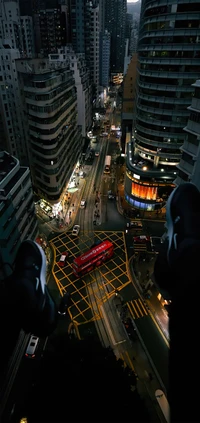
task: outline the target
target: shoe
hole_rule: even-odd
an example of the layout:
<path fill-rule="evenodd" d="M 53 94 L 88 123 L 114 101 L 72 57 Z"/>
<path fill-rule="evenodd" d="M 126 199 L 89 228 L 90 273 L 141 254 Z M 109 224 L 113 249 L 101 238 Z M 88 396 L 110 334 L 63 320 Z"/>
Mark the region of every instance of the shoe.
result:
<path fill-rule="evenodd" d="M 14 296 L 20 322 L 22 328 L 26 332 L 31 333 L 37 336 L 46 336 L 54 330 L 56 323 L 56 318 L 57 312 L 55 303 L 50 294 L 46 285 L 46 257 L 42 248 L 35 242 L 31 240 L 26 240 L 21 243 L 16 255 L 15 268 L 11 278 L 12 294 Z"/>
<path fill-rule="evenodd" d="M 172 191 L 167 201 L 166 210 L 166 221 L 168 244 L 167 259 L 170 266 L 172 266 L 178 254 L 179 247 L 184 248 L 195 243 L 200 241 L 200 192 L 194 184 L 190 183 L 183 183 Z"/>

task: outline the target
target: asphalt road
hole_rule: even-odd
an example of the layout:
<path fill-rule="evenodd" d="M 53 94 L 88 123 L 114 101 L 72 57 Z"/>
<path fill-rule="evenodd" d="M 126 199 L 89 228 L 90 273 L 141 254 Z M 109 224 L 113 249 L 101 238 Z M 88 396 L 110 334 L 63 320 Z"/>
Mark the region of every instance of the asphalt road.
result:
<path fill-rule="evenodd" d="M 123 239 L 127 240 L 127 253 L 131 258 L 132 252 L 129 247 L 133 245 L 132 238 L 132 231 L 124 238 L 124 230 L 127 220 L 118 212 L 115 200 L 108 200 L 106 193 L 109 182 L 107 176 L 107 181 L 102 181 L 101 190 L 103 193 L 102 206 L 105 219 L 102 218 L 102 223 L 93 233 L 96 239 L 109 239 L 115 244 L 115 256 L 106 264 L 104 272 L 104 265 L 100 270 L 102 275 L 109 275 L 107 281 L 109 288 L 110 296 L 115 288 L 120 289 L 120 293 L 127 303 L 134 298 L 136 307 L 139 304 L 137 299 L 141 300 L 135 283 L 126 285 L 126 271 L 120 272 L 122 264 L 126 270 L 126 256 L 123 257 L 126 246 Z M 139 312 L 139 319 L 136 314 L 134 322 L 140 335 L 144 347 L 149 359 L 153 366 L 163 389 L 168 387 L 167 361 L 168 351 L 168 346 L 155 322 L 147 311 L 147 314 Z M 71 292 L 73 301 L 73 306 L 70 310 L 72 317 L 75 318 L 78 324 L 83 323 L 85 319 L 89 321 L 91 317 L 88 307 L 88 301 L 84 285 L 73 281 L 71 278 L 70 262 L 68 267 L 61 272 L 55 266 L 55 274 L 63 288 Z M 75 249 L 75 244 L 70 235 L 64 234 L 52 240 L 59 258 L 62 246 L 72 252 L 71 256 L 77 255 L 79 250 L 87 249 L 92 243 L 92 239 L 88 240 L 84 229 L 84 242 L 86 245 L 81 246 L 81 235 L 76 246 L 77 253 Z M 83 280 L 87 285 L 91 283 L 97 283 L 92 279 L 93 271 L 90 275 L 86 275 Z M 80 305 L 80 294 L 85 300 L 82 299 L 81 313 L 77 314 L 76 304 Z M 162 232 L 163 223 L 159 223 L 159 229 L 155 232 L 156 236 Z M 113 267 L 116 267 L 116 272 L 118 272 L 118 278 L 113 276 Z M 150 222 L 152 228 L 157 226 L 155 222 Z M 80 215 L 83 211 L 78 211 L 77 224 Z M 118 262 L 119 258 L 123 261 Z M 162 365 L 165 361 L 165 366 Z"/>
<path fill-rule="evenodd" d="M 87 232 L 85 228 L 84 233 L 84 238 L 80 236 L 78 242 L 71 238 L 71 233 L 59 234 L 52 230 L 50 225 L 42 217 L 38 217 L 40 221 L 39 226 L 40 231 L 46 235 L 48 240 L 52 240 L 56 253 L 56 259 L 66 247 L 71 251 L 71 258 L 67 267 L 62 271 L 55 265 L 54 273 L 62 288 L 69 290 L 73 288 L 73 306 L 70 311 L 73 317 L 77 311 L 78 306 L 81 311 L 78 322 L 80 325 L 82 317 L 89 321 L 92 314 L 91 310 L 84 313 L 84 307 L 89 304 L 88 298 L 89 294 L 83 285 L 85 280 L 74 282 L 70 265 L 71 261 L 78 251 L 89 247 L 93 241 L 90 236 L 101 239 L 108 238 L 115 244 L 115 253 L 114 258 L 101 267 L 101 275 L 107 286 L 108 297 L 111 298 L 114 293 L 115 289 L 119 289 L 124 301 L 133 305 L 139 309 L 139 302 L 143 301 L 140 297 L 135 283 L 130 282 L 126 272 L 127 260 L 128 255 L 125 254 L 126 247 L 124 235 L 124 229 L 128 220 L 118 212 L 115 200 L 108 200 L 107 192 L 110 190 L 116 190 L 116 184 L 114 166 L 110 177 L 102 174 L 104 163 L 104 156 L 110 153 L 114 159 L 119 148 L 117 143 L 113 141 L 103 140 L 96 147 L 101 150 L 100 157 L 94 159 L 93 165 L 96 169 L 91 172 L 87 179 L 87 193 L 92 195 L 94 181 L 101 194 L 101 223 L 98 227 L 91 229 L 91 216 L 88 209 L 84 210 L 79 210 L 77 214 L 76 223 L 80 220 L 84 226 L 88 215 L 90 222 L 90 235 L 87 239 Z M 133 319 L 140 341 L 154 370 L 158 380 L 163 389 L 168 389 L 168 347 L 158 327 L 144 304 L 143 305 L 143 313 L 138 311 Z M 14 395 L 20 401 L 20 390 L 25 388 L 27 384 L 34 384 L 34 379 L 37 375 L 37 360 L 33 363 L 23 358 L 11 395 L 11 402 L 14 401 Z M 163 234 L 164 222 L 145 221 L 144 226 L 144 231 L 150 235 L 159 236 Z M 53 278 L 50 277 L 49 286 L 58 301 L 60 296 L 60 292 L 55 285 Z M 86 282 L 92 286 L 92 282 L 96 283 L 96 274 L 94 280 L 92 274 L 86 276 Z M 38 350 L 38 360 L 41 354 L 44 343 L 41 343 Z M 120 349 L 121 353 L 123 354 L 126 350 Z M 84 293 L 80 299 L 80 292 Z M 129 243 L 128 249 L 130 256 L 131 254 L 129 247 Z M 107 299 L 105 294 L 105 305 L 108 298 Z M 79 244 L 84 243 L 83 247 Z"/>

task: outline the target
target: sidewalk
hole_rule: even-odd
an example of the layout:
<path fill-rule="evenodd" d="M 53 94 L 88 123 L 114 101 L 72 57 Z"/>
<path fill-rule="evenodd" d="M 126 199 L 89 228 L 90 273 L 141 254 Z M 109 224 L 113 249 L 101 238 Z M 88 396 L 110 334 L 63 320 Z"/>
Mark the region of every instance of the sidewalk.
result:
<path fill-rule="evenodd" d="M 77 187 L 66 190 L 65 199 L 62 201 L 63 207 L 58 216 L 51 219 L 45 214 L 41 208 L 37 208 L 37 214 L 46 222 L 50 225 L 53 231 L 62 233 L 68 229 L 71 229 L 74 223 L 76 217 L 77 211 L 79 207 L 82 196 L 82 192 L 86 182 L 85 178 L 79 178 L 79 184 Z M 86 176 L 87 178 L 87 173 Z"/>

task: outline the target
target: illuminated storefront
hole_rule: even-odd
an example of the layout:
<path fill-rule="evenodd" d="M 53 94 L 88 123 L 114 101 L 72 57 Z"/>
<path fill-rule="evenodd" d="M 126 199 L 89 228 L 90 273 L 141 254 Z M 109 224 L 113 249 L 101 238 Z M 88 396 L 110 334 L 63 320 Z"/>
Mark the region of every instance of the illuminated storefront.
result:
<path fill-rule="evenodd" d="M 139 198 L 150 200 L 156 200 L 157 196 L 157 187 L 147 186 L 137 184 L 133 182 L 132 183 L 131 195 L 135 196 Z"/>
<path fill-rule="evenodd" d="M 174 175 L 176 172 L 168 166 L 164 168 L 153 163 L 137 153 L 137 155 L 133 155 L 134 149 L 134 141 L 130 141 L 131 138 L 129 133 L 126 144 L 126 169 L 124 191 L 125 200 L 134 208 L 140 209 L 144 211 L 152 211 L 161 209 L 166 205 L 166 200 L 174 187 Z"/>
<path fill-rule="evenodd" d="M 163 198 L 159 195 L 159 188 L 161 188 L 163 184 L 159 185 L 160 184 L 153 184 L 155 185 L 145 183 L 137 182 L 136 179 L 126 174 L 125 181 L 125 199 L 132 207 L 143 210 L 149 211 L 153 211 L 162 207 L 165 202 Z"/>

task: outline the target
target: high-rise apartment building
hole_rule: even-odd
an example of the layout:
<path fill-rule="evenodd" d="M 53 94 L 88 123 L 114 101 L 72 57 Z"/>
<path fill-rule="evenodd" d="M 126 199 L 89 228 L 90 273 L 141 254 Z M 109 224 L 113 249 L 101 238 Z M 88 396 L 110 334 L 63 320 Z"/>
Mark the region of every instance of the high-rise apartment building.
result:
<path fill-rule="evenodd" d="M 135 87 L 137 75 L 137 54 L 134 54 L 131 58 L 130 62 L 127 67 L 126 74 L 124 75 L 123 86 L 122 104 L 121 117 L 121 131 L 122 129 L 121 146 L 123 147 L 122 150 L 124 151 L 126 150 L 125 145 L 122 144 L 126 142 L 126 133 L 132 133 L 133 113 L 135 106 Z"/>
<path fill-rule="evenodd" d="M 20 19 L 21 24 L 22 42 L 22 51 L 21 56 L 24 57 L 30 58 L 34 57 L 35 53 L 35 47 L 34 34 L 32 17 L 27 15 L 25 16 L 21 16 Z"/>
<path fill-rule="evenodd" d="M 75 83 L 77 95 L 77 123 L 81 130 L 82 136 L 86 138 L 87 133 L 90 129 L 92 125 L 92 88 L 90 76 L 89 71 L 86 65 L 85 57 L 84 53 L 75 53 L 71 45 L 58 50 L 58 54 L 50 54 L 49 59 L 50 65 L 54 63 L 65 63 L 69 64 L 70 68 L 72 72 Z"/>
<path fill-rule="evenodd" d="M 50 64 L 48 59 L 35 59 L 31 60 L 17 60 L 17 68 L 20 75 L 21 89 L 24 93 L 26 103 L 29 126 L 31 159 L 30 166 L 34 188 L 36 192 L 50 203 L 58 203 L 67 182 L 68 182 L 82 150 L 82 137 L 81 132 L 77 125 L 77 97 L 74 79 L 68 63 L 57 63 L 56 65 Z"/>
<path fill-rule="evenodd" d="M 131 52 L 130 49 L 130 44 L 131 36 L 133 25 L 133 15 L 129 13 L 126 13 L 126 18 L 125 35 L 125 39 L 128 39 L 129 41 L 129 45 L 128 54 L 129 56 Z"/>
<path fill-rule="evenodd" d="M 99 83 L 99 8 L 98 1 L 94 0 L 70 0 L 70 12 L 71 40 L 73 48 L 76 53 L 85 53 L 86 64 L 90 72 L 90 75 L 93 86 L 93 96 L 94 102 L 98 101 Z"/>
<path fill-rule="evenodd" d="M 123 73 L 124 67 L 125 45 L 125 38 L 126 16 L 126 0 L 106 0 L 105 5 L 105 28 L 109 33 L 110 31 L 111 39 L 110 66 L 110 70 L 111 74 L 119 73 Z"/>
<path fill-rule="evenodd" d="M 100 66 L 100 84 L 103 88 L 107 88 L 109 85 L 110 62 L 110 34 L 107 30 L 103 33 L 100 33 L 100 47 L 99 51 L 100 55 L 99 54 Z"/>
<path fill-rule="evenodd" d="M 18 49 L 6 48 L 1 45 L 0 52 L 0 149 L 8 152 L 19 159 L 21 164 L 28 166 L 29 162 L 28 133 L 28 123 L 26 117 L 26 107 L 23 103 L 20 90 L 16 65 L 16 60 L 20 58 L 20 53 Z"/>
<path fill-rule="evenodd" d="M 178 185 L 185 182 L 191 182 L 195 184 L 200 191 L 200 80 L 198 80 L 193 84 L 195 91 L 194 96 L 191 104 L 188 108 L 189 112 L 189 118 L 186 126 L 184 129 L 186 132 L 186 138 L 183 145 L 181 149 L 182 154 L 181 159 L 177 167 L 179 171 L 175 180 L 175 184 Z"/>
<path fill-rule="evenodd" d="M 21 165 L 29 165 L 28 128 L 26 116 L 26 111 L 23 103 L 21 97 L 16 66 L 16 60 L 21 57 L 32 57 L 34 53 L 34 42 L 33 35 L 32 18 L 28 16 L 20 17 L 20 12 L 18 0 L 10 1 L 2 1 L 0 3 L 0 149 L 8 152 L 19 159 Z"/>
<path fill-rule="evenodd" d="M 184 143 L 187 135 L 184 130 L 190 113 L 188 109 L 194 93 L 194 83 L 199 76 L 200 68 L 200 8 L 199 3 L 186 3 L 181 0 L 174 4 L 159 2 L 149 2 L 145 0 L 142 3 L 138 47 L 138 61 L 137 107 L 134 122 L 134 139 L 132 145 L 132 154 L 131 161 L 127 160 L 127 170 L 125 184 L 125 195 L 128 202 L 134 206 L 146 210 L 153 210 L 163 205 L 166 198 L 174 186 L 174 182 L 177 172 L 177 166 L 181 157 L 180 149 Z"/>
<path fill-rule="evenodd" d="M 22 167 L 17 159 L 4 151 L 0 151 L 0 210 L 1 220 L 0 243 L 0 263 L 7 263 L 12 266 L 14 262 L 17 250 L 20 244 L 23 240 L 28 238 L 34 240 L 36 239 L 38 233 L 37 220 L 35 214 L 35 210 L 30 172 L 27 167 Z M 1 270 L 4 277 L 10 275 L 10 267 L 5 265 Z"/>
<path fill-rule="evenodd" d="M 21 31 L 20 12 L 18 0 L 11 0 L 13 1 L 5 0 L 0 0 L 0 45 L 11 49 L 18 49 L 21 54 L 22 48 L 22 35 Z"/>
<path fill-rule="evenodd" d="M 58 48 L 60 48 L 70 41 L 66 38 L 68 38 L 68 11 L 67 0 L 31 0 L 28 3 L 27 0 L 19 0 L 21 16 L 31 16 L 33 20 L 34 31 L 35 39 L 35 49 L 37 54 L 41 54 L 43 57 L 47 57 L 49 53 L 56 53 Z"/>
<path fill-rule="evenodd" d="M 87 33 L 86 44 L 86 61 L 89 65 L 91 75 L 91 79 L 94 87 L 94 100 L 96 100 L 96 104 L 98 107 L 99 81 L 99 8 L 98 4 L 94 3 L 88 2 L 87 6 L 88 10 L 88 15 L 90 18 L 90 31 L 87 30 L 86 35 Z"/>
<path fill-rule="evenodd" d="M 133 20 L 132 29 L 131 29 L 130 46 L 130 51 L 131 53 L 135 53 L 137 51 L 138 37 L 138 30 L 139 24 L 137 20 Z"/>

